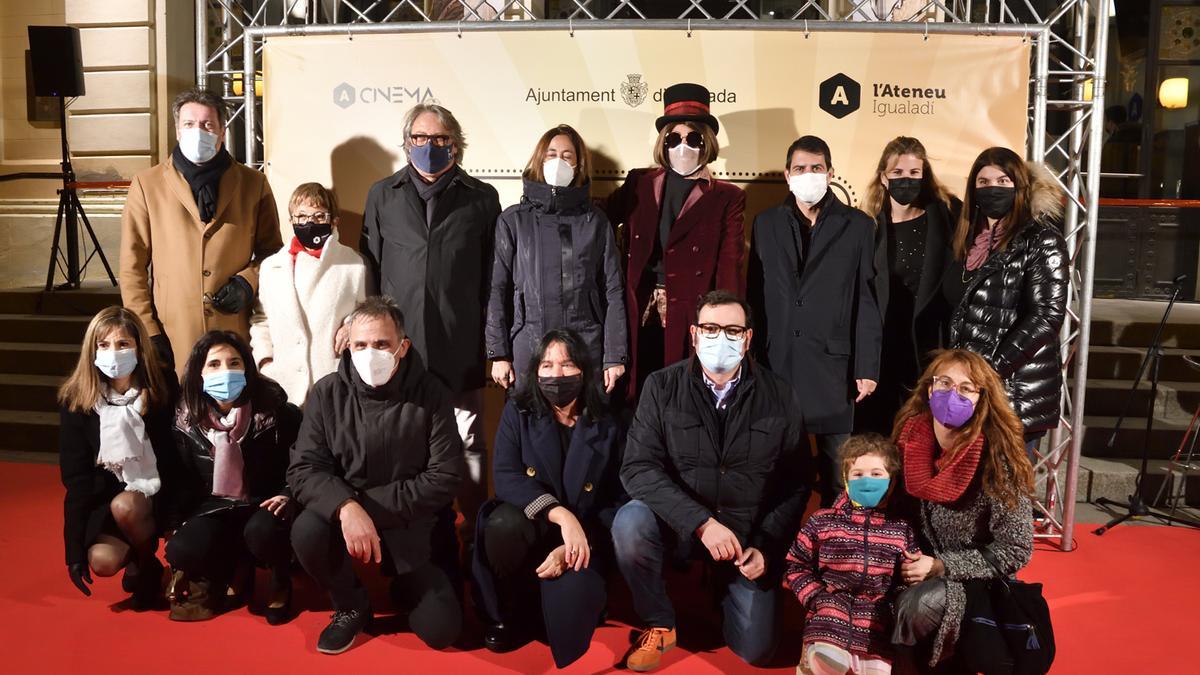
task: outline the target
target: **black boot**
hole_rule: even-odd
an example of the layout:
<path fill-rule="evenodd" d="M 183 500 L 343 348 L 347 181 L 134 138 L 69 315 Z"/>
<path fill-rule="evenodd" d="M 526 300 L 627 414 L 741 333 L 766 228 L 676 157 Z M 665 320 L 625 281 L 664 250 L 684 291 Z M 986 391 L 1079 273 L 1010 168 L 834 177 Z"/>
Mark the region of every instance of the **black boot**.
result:
<path fill-rule="evenodd" d="M 292 603 L 293 586 L 289 568 L 273 569 L 270 590 L 270 594 L 264 610 L 264 615 L 269 625 L 280 625 L 288 622 L 293 618 Z"/>
<path fill-rule="evenodd" d="M 531 627 L 538 621 L 529 610 L 530 605 L 529 598 L 537 598 L 537 588 L 520 574 L 498 581 L 496 589 L 499 617 L 485 617 L 484 645 L 489 650 L 496 653 L 502 653 L 512 651 L 523 646 L 533 639 Z M 540 601 L 532 603 L 540 612 Z"/>
<path fill-rule="evenodd" d="M 487 624 L 484 631 L 484 644 L 487 649 L 495 653 L 503 653 L 512 651 L 519 648 L 528 642 L 528 636 L 514 625 L 501 622 Z"/>
<path fill-rule="evenodd" d="M 135 574 L 127 574 L 123 579 L 123 588 L 126 580 L 131 580 L 129 591 L 132 595 L 134 610 L 141 611 L 159 608 L 165 601 L 165 596 L 163 590 L 163 576 L 164 568 L 155 555 L 150 555 L 137 563 L 137 570 Z"/>

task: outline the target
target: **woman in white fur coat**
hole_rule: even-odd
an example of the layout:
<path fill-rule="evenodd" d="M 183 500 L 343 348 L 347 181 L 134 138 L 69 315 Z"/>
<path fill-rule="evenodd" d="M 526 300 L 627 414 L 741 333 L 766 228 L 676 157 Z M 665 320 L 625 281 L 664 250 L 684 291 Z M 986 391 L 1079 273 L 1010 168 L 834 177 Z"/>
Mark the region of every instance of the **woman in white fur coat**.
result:
<path fill-rule="evenodd" d="M 251 321 L 250 333 L 253 356 L 262 374 L 278 382 L 286 392 L 290 403 L 302 405 L 309 389 L 317 380 L 337 369 L 338 357 L 334 350 L 335 335 L 343 320 L 367 295 L 365 264 L 359 253 L 337 242 L 338 207 L 333 193 L 318 183 L 305 183 L 296 188 L 289 201 L 289 214 L 295 237 L 278 252 L 265 259 L 260 267 L 259 297 Z"/>

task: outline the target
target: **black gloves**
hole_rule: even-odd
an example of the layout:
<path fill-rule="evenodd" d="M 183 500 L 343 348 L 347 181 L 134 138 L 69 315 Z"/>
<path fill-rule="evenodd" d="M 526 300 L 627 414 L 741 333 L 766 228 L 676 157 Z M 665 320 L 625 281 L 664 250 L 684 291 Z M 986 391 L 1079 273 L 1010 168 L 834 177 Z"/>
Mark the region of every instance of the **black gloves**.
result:
<path fill-rule="evenodd" d="M 254 290 L 247 281 L 238 275 L 233 275 L 224 286 L 213 295 L 211 303 L 217 310 L 227 314 L 233 314 L 238 313 L 248 308 L 254 297 Z"/>
<path fill-rule="evenodd" d="M 91 591 L 89 586 L 93 581 L 87 563 L 72 563 L 67 566 L 70 579 L 75 586 L 86 596 L 91 596 Z"/>

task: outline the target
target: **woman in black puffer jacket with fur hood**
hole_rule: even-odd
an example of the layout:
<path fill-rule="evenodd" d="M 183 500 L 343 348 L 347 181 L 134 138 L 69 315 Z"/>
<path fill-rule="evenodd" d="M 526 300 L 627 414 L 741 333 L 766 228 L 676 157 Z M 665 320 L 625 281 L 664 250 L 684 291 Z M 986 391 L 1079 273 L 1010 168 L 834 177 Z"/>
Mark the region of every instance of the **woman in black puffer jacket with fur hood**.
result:
<path fill-rule="evenodd" d="M 943 289 L 953 309 L 950 327 L 950 347 L 967 349 L 984 357 L 1004 381 L 1013 407 L 1024 425 L 1027 446 L 1031 449 L 1045 432 L 1058 426 L 1063 378 L 1058 338 L 1067 305 L 1070 262 L 1065 240 L 1056 223 L 1063 211 L 1063 190 L 1044 167 L 1027 162 L 1008 148 L 992 147 L 979 154 L 968 176 L 962 213 L 954 235 L 954 254 L 943 281 Z"/>

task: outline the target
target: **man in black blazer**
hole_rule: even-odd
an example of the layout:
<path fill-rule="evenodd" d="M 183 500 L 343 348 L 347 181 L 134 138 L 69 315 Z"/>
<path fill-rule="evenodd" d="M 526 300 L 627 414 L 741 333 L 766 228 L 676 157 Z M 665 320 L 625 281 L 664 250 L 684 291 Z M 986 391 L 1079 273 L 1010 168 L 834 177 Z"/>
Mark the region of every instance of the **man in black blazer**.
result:
<path fill-rule="evenodd" d="M 864 213 L 841 203 L 829 188 L 828 179 L 832 172 L 830 149 L 820 137 L 802 136 L 789 146 L 785 171 L 790 191 L 783 203 L 758 215 L 754 221 L 748 277 L 748 294 L 760 338 L 754 342 L 759 361 L 791 383 L 799 395 L 806 431 L 816 437 L 823 506 L 830 506 L 842 488 L 843 479 L 836 467 L 837 450 L 852 430 L 854 406 L 872 393 L 877 385 L 883 325 L 873 290 L 874 221 Z"/>

